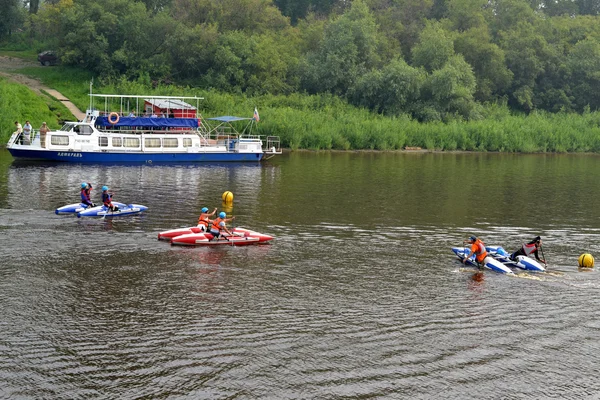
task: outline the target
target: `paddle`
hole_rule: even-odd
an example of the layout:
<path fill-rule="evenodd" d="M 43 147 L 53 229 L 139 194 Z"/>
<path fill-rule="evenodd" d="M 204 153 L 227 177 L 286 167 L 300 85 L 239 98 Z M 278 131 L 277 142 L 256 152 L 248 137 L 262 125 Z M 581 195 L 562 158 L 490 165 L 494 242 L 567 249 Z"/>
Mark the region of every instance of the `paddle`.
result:
<path fill-rule="evenodd" d="M 540 245 L 540 250 L 542 254 L 543 260 L 544 258 L 544 263 L 547 269 L 547 267 L 546 258 L 543 251 L 543 246 Z"/>
<path fill-rule="evenodd" d="M 108 210 L 109 210 L 111 211 L 111 215 L 112 213 L 112 208 L 108 208 L 107 206 L 107 210 L 105 212 L 105 214 L 104 214 L 102 219 L 104 220 L 105 219 L 107 214 L 108 214 Z"/>

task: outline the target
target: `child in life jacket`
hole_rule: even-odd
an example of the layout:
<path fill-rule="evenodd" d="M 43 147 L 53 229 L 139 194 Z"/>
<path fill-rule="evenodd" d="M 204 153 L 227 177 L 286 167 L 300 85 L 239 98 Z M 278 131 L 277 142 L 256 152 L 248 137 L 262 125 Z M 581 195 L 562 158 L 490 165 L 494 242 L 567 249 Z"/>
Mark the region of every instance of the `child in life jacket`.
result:
<path fill-rule="evenodd" d="M 112 194 L 108 192 L 109 188 L 107 186 L 103 186 L 102 189 L 102 197 L 103 205 L 108 208 L 111 212 L 119 211 L 118 207 L 112 204 Z"/>
<path fill-rule="evenodd" d="M 208 213 L 208 208 L 204 206 L 201 210 L 201 214 L 199 217 L 197 226 L 204 232 L 208 231 L 212 221 L 208 218 L 216 214 L 217 208 L 214 209 L 212 213 Z"/>
<path fill-rule="evenodd" d="M 95 205 L 91 200 L 91 195 L 92 185 L 88 183 L 84 182 L 81 185 L 81 203 L 86 205 L 88 207 L 95 207 Z"/>
<path fill-rule="evenodd" d="M 233 234 L 226 226 L 226 222 L 232 221 L 235 217 L 230 218 L 226 218 L 226 212 L 220 212 L 219 217 L 212 221 L 212 226 L 211 224 L 210 232 L 213 236 L 213 240 L 218 240 L 221 236 L 228 240 L 224 235 L 223 237 L 223 232 L 228 233 L 231 237 Z"/>

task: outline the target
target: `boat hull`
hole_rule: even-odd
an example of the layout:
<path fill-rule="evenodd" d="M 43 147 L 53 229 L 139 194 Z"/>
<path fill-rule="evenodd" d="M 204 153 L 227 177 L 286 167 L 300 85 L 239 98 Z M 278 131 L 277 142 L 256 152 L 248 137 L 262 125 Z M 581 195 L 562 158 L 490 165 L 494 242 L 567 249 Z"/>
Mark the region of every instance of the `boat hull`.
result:
<path fill-rule="evenodd" d="M 73 203 L 75 204 L 71 204 L 60 207 L 55 210 L 55 214 L 60 215 L 72 214 L 76 214 L 85 210 L 89 208 L 90 207 L 83 203 Z M 119 207 L 119 208 L 127 206 L 127 205 L 123 203 L 113 202 L 113 204 Z"/>
<path fill-rule="evenodd" d="M 13 157 L 21 159 L 53 161 L 61 162 L 98 164 L 99 163 L 130 163 L 141 164 L 186 163 L 211 162 L 238 162 L 259 161 L 264 157 L 262 153 L 211 152 L 191 152 L 187 153 L 179 152 L 167 153 L 137 152 L 112 152 L 92 151 L 88 152 L 84 151 L 57 151 L 42 149 L 28 149 L 23 146 L 20 148 L 17 147 L 7 148 Z"/>
<path fill-rule="evenodd" d="M 203 232 L 200 228 L 196 227 L 190 227 L 188 228 L 182 228 L 169 230 L 158 233 L 158 240 L 163 240 L 170 241 L 172 238 L 186 234 L 201 233 Z"/>
<path fill-rule="evenodd" d="M 264 234 L 243 228 L 236 228 L 232 229 L 233 236 L 225 233 L 223 237 L 213 241 L 214 236 L 207 232 L 203 232 L 197 227 L 176 229 L 159 233 L 158 237 L 162 240 L 170 240 L 172 245 L 195 246 L 217 246 L 221 245 L 242 246 L 265 243 L 274 239 L 273 236 Z"/>
<path fill-rule="evenodd" d="M 217 240 L 212 240 L 214 239 L 213 235 L 206 233 L 193 233 L 191 234 L 186 234 L 175 237 L 171 240 L 171 245 L 196 246 L 221 246 L 225 245 L 232 246 L 244 246 L 256 244 L 261 242 L 259 238 L 250 236 L 244 237 L 227 235 L 225 238 L 220 238 Z"/>
<path fill-rule="evenodd" d="M 501 261 L 496 260 L 490 256 L 485 258 L 483 266 L 488 269 L 492 270 L 499 273 L 508 274 L 513 274 L 512 270 L 508 267 L 500 262 Z M 455 247 L 451 249 L 457 256 L 462 262 L 470 252 L 469 248 Z M 478 267 L 478 265 L 473 254 L 464 264 L 471 266 Z"/>
<path fill-rule="evenodd" d="M 120 206 L 118 211 L 111 211 L 106 207 L 102 205 L 102 206 L 93 207 L 77 213 L 77 217 L 101 217 L 108 218 L 119 217 L 138 214 L 147 210 L 148 207 L 141 205 L 134 204 L 130 204 L 122 208 Z"/>
<path fill-rule="evenodd" d="M 546 271 L 545 267 L 532 258 L 525 256 L 517 256 L 517 260 L 511 260 L 510 257 L 511 254 L 507 252 L 502 246 L 486 246 L 486 249 L 492 257 L 506 265 L 530 271 L 544 272 Z"/>

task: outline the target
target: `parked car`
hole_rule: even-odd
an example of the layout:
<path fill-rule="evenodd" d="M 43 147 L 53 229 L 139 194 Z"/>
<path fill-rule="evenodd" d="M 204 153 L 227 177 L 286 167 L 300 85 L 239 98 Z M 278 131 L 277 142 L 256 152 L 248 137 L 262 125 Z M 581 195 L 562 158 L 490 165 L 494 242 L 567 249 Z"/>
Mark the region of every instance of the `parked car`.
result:
<path fill-rule="evenodd" d="M 58 62 L 58 57 L 54 51 L 53 51 L 47 50 L 49 51 L 44 51 L 38 54 L 38 61 L 44 66 L 56 65 Z"/>

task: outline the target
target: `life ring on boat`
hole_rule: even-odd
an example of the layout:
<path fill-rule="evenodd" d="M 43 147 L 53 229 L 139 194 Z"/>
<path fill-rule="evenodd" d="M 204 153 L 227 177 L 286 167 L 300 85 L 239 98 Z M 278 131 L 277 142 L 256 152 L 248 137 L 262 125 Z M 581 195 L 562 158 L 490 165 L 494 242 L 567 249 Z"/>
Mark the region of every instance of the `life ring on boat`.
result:
<path fill-rule="evenodd" d="M 117 112 L 111 112 L 108 117 L 108 122 L 113 125 L 116 125 L 119 121 L 120 118 Z"/>

